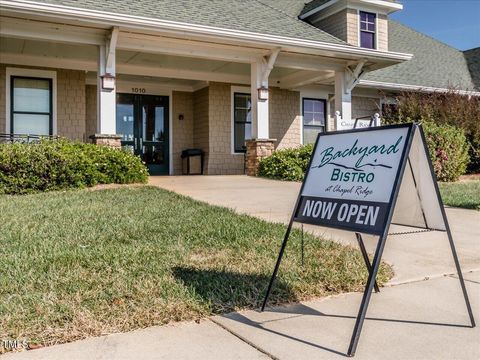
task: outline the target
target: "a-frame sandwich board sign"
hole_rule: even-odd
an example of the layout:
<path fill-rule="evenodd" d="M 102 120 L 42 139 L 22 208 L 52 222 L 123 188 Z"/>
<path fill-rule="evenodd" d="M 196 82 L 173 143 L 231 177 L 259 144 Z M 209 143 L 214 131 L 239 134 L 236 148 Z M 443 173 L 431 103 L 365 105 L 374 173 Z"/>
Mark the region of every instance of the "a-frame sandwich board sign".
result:
<path fill-rule="evenodd" d="M 472 327 L 476 326 L 452 236 L 429 155 L 423 130 L 420 124 L 400 124 L 380 127 L 323 133 L 318 135 L 311 159 L 294 208 L 262 306 L 264 310 L 281 262 L 293 223 L 297 222 L 380 236 L 376 249 L 354 328 L 347 355 L 354 357 L 391 223 L 446 232 L 452 253 Z"/>

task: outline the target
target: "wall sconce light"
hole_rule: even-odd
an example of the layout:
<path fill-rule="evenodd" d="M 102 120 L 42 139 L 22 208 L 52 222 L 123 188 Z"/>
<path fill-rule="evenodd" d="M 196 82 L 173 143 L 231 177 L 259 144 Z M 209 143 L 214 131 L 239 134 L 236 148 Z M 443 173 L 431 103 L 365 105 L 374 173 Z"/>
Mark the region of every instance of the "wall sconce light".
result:
<path fill-rule="evenodd" d="M 184 115 L 183 114 L 179 114 L 178 118 L 180 121 L 184 120 Z"/>
<path fill-rule="evenodd" d="M 113 74 L 106 73 L 105 75 L 101 76 L 102 82 L 102 89 L 107 90 L 114 90 L 115 88 L 115 76 L 111 75 Z"/>
<path fill-rule="evenodd" d="M 259 88 L 258 89 L 258 99 L 261 101 L 265 101 L 269 99 L 269 89 L 267 87 L 263 86 Z"/>

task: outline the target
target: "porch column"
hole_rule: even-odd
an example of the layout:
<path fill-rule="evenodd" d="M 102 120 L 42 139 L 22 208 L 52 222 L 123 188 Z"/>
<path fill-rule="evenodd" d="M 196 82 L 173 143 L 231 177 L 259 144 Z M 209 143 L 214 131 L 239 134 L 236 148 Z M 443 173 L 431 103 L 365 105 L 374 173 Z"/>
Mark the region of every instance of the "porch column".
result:
<path fill-rule="evenodd" d="M 263 75 L 265 70 L 265 62 L 260 60 L 251 64 L 251 91 L 252 107 L 251 111 L 252 117 L 252 139 L 269 139 L 269 100 L 260 100 L 258 95 L 258 89 L 263 87 L 268 89 L 268 78 L 263 79 Z"/>
<path fill-rule="evenodd" d="M 118 28 L 114 28 L 106 41 L 105 45 L 99 46 L 98 51 L 97 91 L 97 133 L 90 137 L 96 145 L 106 145 L 114 147 L 120 147 L 120 142 L 121 136 L 117 135 L 116 130 L 116 85 L 115 81 L 116 71 L 115 66 L 116 44 L 118 36 Z"/>
<path fill-rule="evenodd" d="M 336 125 L 336 130 L 347 130 L 347 122 L 350 123 L 352 119 L 351 91 L 348 89 L 347 80 L 347 75 L 345 71 L 337 71 L 335 74 L 335 111 L 340 113 L 340 118 L 335 125 Z"/>
<path fill-rule="evenodd" d="M 258 92 L 260 88 L 268 89 L 268 79 L 269 75 L 279 51 L 279 50 L 270 55 L 269 59 L 262 58 L 251 64 L 251 105 L 252 139 L 246 141 L 246 169 L 247 175 L 255 176 L 257 172 L 259 161 L 264 157 L 271 155 L 274 149 L 275 139 L 270 139 L 269 134 L 269 95 L 261 99 Z"/>

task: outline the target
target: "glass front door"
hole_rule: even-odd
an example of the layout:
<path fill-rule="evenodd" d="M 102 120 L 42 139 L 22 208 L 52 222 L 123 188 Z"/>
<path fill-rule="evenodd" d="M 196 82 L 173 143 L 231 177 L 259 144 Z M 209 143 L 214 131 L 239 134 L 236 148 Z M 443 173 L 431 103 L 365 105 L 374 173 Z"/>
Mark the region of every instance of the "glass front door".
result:
<path fill-rule="evenodd" d="M 116 117 L 117 133 L 122 135 L 122 146 L 128 148 L 134 153 L 140 156 L 147 166 L 151 175 L 164 175 L 169 173 L 169 137 L 168 120 L 169 118 L 168 97 L 164 96 L 141 95 L 127 94 L 117 94 L 117 113 Z"/>

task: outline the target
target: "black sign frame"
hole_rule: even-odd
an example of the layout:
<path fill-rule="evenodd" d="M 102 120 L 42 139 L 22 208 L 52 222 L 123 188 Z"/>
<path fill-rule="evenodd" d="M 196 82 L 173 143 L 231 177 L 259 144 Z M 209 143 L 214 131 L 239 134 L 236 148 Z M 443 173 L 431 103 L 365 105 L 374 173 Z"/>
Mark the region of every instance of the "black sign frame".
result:
<path fill-rule="evenodd" d="M 421 137 L 423 148 L 427 157 L 430 172 L 432 176 L 438 203 L 440 207 L 455 265 L 461 286 L 472 329 L 476 326 L 460 265 L 448 221 L 432 164 L 430 159 L 425 136 L 422 126 L 415 123 L 401 124 L 362 129 L 356 129 L 330 132 L 318 135 L 308 166 L 305 176 L 303 181 L 282 243 L 274 270 L 270 280 L 264 300 L 260 311 L 264 311 L 272 288 L 280 266 L 283 256 L 294 222 L 301 222 L 297 215 L 305 184 L 308 177 L 317 148 L 321 137 L 331 135 L 360 132 L 377 131 L 381 129 L 408 128 L 406 143 L 405 143 L 388 205 L 387 215 L 384 220 L 383 228 L 381 232 L 375 233 L 379 238 L 372 263 L 369 262 L 368 257 L 365 260 L 369 274 L 363 295 L 347 354 L 350 358 L 355 355 L 356 350 L 370 300 L 373 290 L 378 292 L 378 288 L 376 284 L 376 278 L 380 265 L 382 256 L 400 189 L 401 182 L 404 175 L 406 166 L 408 161 L 414 135 L 418 131 Z M 322 226 L 347 230 L 354 232 L 359 230 L 354 228 L 349 229 L 345 226 L 327 225 Z M 357 239 L 361 247 L 362 253 L 366 253 L 360 237 L 357 231 Z"/>

